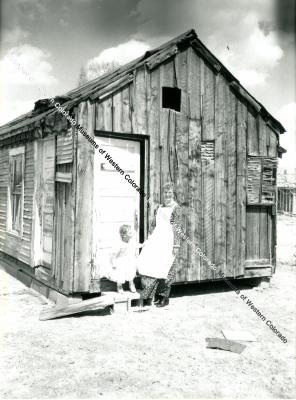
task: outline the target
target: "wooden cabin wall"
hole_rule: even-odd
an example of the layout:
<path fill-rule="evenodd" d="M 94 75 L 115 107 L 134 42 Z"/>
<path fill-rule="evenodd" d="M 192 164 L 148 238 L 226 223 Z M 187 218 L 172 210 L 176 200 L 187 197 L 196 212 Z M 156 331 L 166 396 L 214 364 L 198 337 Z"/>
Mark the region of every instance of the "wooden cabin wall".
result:
<path fill-rule="evenodd" d="M 0 250 L 13 257 L 29 265 L 32 265 L 31 253 L 32 241 L 32 224 L 33 204 L 34 182 L 35 177 L 34 166 L 34 146 L 32 141 L 25 144 L 24 186 L 23 213 L 23 234 L 21 238 L 6 231 L 7 217 L 7 206 L 8 204 L 7 193 L 9 181 L 9 148 L 4 148 L 0 149 Z"/>
<path fill-rule="evenodd" d="M 246 188 L 247 155 L 277 156 L 277 139 L 275 134 L 257 113 L 231 90 L 229 84 L 223 76 L 215 71 L 190 48 L 150 71 L 141 68 L 136 71 L 134 83 L 96 103 L 96 114 L 95 129 L 127 133 L 147 134 L 150 138 L 149 171 L 149 191 L 151 202 L 146 214 L 150 225 L 155 207 L 161 200 L 161 185 L 171 179 L 175 182 L 178 202 L 182 205 L 186 217 L 183 222 L 184 231 L 192 239 L 196 247 L 190 246 L 183 242 L 178 259 L 177 281 L 190 281 L 211 279 L 217 277 L 206 263 L 196 254 L 196 248 L 200 247 L 207 256 L 228 277 L 244 276 L 245 270 L 245 261 L 247 256 L 249 217 L 251 209 L 247 211 Z M 181 112 L 162 108 L 162 86 L 176 86 L 182 90 Z M 271 207 L 262 207 L 260 219 L 264 222 L 268 220 L 265 209 Z M 272 227 L 265 228 L 262 223 L 257 230 L 262 235 Z M 260 253 L 266 244 L 263 238 Z"/>

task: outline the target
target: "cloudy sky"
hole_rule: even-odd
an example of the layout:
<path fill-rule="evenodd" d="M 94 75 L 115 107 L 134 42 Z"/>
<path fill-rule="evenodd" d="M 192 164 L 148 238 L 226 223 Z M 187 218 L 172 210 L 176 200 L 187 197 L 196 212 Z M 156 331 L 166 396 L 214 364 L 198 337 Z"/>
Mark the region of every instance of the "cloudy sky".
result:
<path fill-rule="evenodd" d="M 144 53 L 148 48 L 152 48 L 191 28 L 195 29 L 200 39 L 231 71 L 252 94 L 277 118 L 281 121 L 288 131 L 282 138 L 281 144 L 296 152 L 295 129 L 296 106 L 295 99 L 295 0 L 0 0 L 1 8 L 1 56 L 0 60 L 1 80 L 0 125 L 33 108 L 34 101 L 38 99 L 64 93 L 77 85 L 79 73 L 82 66 L 93 60 L 111 60 L 115 57 L 119 62 L 124 63 Z M 290 169 L 295 165 L 290 153 L 286 163 Z"/>

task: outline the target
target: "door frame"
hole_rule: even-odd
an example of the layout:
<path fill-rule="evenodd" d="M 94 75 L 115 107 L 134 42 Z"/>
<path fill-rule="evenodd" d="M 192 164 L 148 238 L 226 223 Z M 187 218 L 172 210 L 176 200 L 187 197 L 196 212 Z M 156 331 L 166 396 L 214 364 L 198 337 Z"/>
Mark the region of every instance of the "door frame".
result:
<path fill-rule="evenodd" d="M 94 137 L 102 137 L 116 139 L 126 140 L 139 142 L 140 146 L 140 188 L 146 193 L 146 197 L 140 196 L 139 213 L 139 236 L 140 242 L 144 242 L 146 238 L 147 226 L 148 222 L 147 217 L 146 207 L 145 206 L 149 197 L 149 180 L 147 179 L 149 167 L 149 154 L 150 144 L 148 135 L 128 133 L 113 132 L 109 131 L 98 130 L 94 130 Z"/>

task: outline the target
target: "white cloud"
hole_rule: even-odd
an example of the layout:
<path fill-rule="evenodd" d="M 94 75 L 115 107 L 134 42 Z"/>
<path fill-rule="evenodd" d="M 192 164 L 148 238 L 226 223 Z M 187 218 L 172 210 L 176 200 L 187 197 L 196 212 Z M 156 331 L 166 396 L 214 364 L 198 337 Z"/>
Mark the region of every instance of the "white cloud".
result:
<path fill-rule="evenodd" d="M 212 49 L 217 56 L 234 75 L 240 80 L 242 84 L 251 87 L 257 85 L 264 85 L 271 71 L 278 63 L 283 56 L 283 51 L 279 45 L 277 37 L 273 31 L 266 34 L 259 27 L 259 23 L 258 18 L 254 15 L 250 14 L 240 21 L 239 34 L 241 40 L 232 41 L 228 49 L 223 40 L 223 49 L 220 37 L 215 34 L 210 37 L 209 42 Z M 241 35 L 243 31 L 246 35 Z"/>
<path fill-rule="evenodd" d="M 149 45 L 141 41 L 135 40 L 131 40 L 127 42 L 114 47 L 109 48 L 104 50 L 96 57 L 89 62 L 95 61 L 96 63 L 109 62 L 117 61 L 120 65 L 127 63 L 140 56 L 144 54 L 150 47 Z"/>
<path fill-rule="evenodd" d="M 50 54 L 38 48 L 27 44 L 11 48 L 0 61 L 0 66 L 1 76 L 3 76 L 6 85 L 50 85 L 57 82 L 52 74 L 53 66 L 46 60 L 49 58 Z"/>
<path fill-rule="evenodd" d="M 1 99 L 0 108 L 0 124 L 4 124 L 14 118 L 33 109 L 34 103 L 37 99 L 50 97 L 52 90 L 52 86 L 58 82 L 52 73 L 53 68 L 48 59 L 50 55 L 42 50 L 29 44 L 25 44 L 10 49 L 0 61 L 0 72 L 2 80 L 0 90 Z"/>
<path fill-rule="evenodd" d="M 143 55 L 150 47 L 149 45 L 141 41 L 135 40 L 131 40 L 127 42 L 114 47 L 109 48 L 102 51 L 98 56 L 87 61 L 87 62 L 81 71 L 79 82 L 81 84 L 96 78 L 106 73 L 113 71 L 121 65 L 123 65 Z"/>
<path fill-rule="evenodd" d="M 279 167 L 282 169 L 286 169 L 288 173 L 296 173 L 296 102 L 291 103 L 287 104 L 280 109 L 276 116 L 278 120 L 282 123 L 285 128 L 287 132 L 280 136 L 280 145 L 284 147 L 288 151 L 283 156 L 279 163 Z"/>

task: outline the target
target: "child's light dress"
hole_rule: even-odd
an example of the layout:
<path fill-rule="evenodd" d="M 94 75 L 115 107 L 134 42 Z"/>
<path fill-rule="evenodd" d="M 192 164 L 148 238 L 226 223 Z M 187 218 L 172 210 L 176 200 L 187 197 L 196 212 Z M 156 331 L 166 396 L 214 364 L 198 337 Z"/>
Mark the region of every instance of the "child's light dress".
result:
<path fill-rule="evenodd" d="M 136 262 L 137 250 L 135 238 L 131 238 L 129 242 L 120 241 L 115 248 L 116 249 L 111 256 L 110 263 L 111 268 L 110 268 L 107 278 L 112 281 L 122 284 L 127 281 L 133 281 L 136 275 Z"/>
<path fill-rule="evenodd" d="M 156 215 L 156 225 L 152 233 L 146 241 L 138 258 L 137 259 L 137 267 L 139 274 L 160 279 L 166 279 L 174 261 L 173 249 L 174 241 L 174 236 L 173 227 L 170 221 L 173 210 L 176 205 L 175 201 L 170 207 L 159 206 Z"/>

